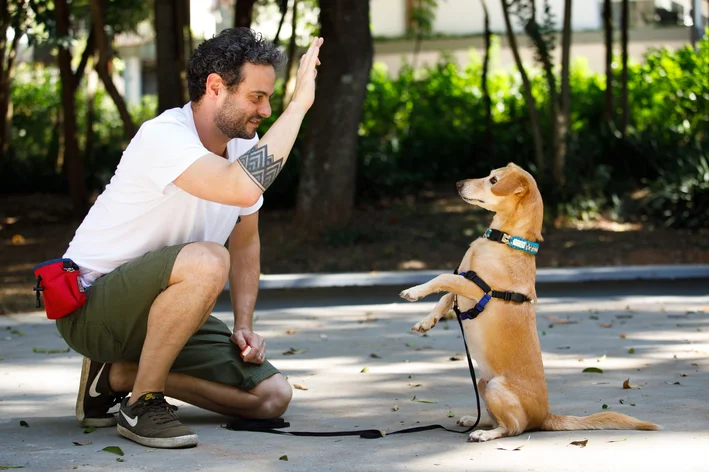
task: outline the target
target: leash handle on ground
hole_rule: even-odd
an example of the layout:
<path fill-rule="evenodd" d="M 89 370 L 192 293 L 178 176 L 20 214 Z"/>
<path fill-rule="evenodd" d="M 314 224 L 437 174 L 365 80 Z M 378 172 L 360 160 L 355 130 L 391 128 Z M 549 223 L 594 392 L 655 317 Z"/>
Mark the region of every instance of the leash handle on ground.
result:
<path fill-rule="evenodd" d="M 358 436 L 364 439 L 376 439 L 397 434 L 402 434 L 441 429 L 451 432 L 464 434 L 470 432 L 478 425 L 481 415 L 479 393 L 473 365 L 469 352 L 461 318 L 457 316 L 463 340 L 469 368 L 476 396 L 477 410 L 477 418 L 474 424 L 464 431 L 450 429 L 438 424 L 414 427 L 390 432 L 374 429 L 355 431 L 318 432 L 300 431 L 282 431 L 281 429 L 290 427 L 290 423 L 280 418 L 269 420 L 263 420 L 235 419 L 226 424 L 227 429 L 237 431 L 259 432 L 284 435 L 316 437 Z"/>

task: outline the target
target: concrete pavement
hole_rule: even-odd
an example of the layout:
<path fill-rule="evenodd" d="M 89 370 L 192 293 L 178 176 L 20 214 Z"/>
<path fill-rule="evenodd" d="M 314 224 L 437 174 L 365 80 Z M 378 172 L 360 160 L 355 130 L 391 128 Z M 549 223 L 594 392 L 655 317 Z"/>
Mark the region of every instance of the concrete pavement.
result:
<path fill-rule="evenodd" d="M 120 437 L 112 427 L 85 434 L 73 415 L 81 358 L 71 351 L 50 354 L 33 351 L 67 349 L 53 326 L 40 313 L 0 317 L 0 466 L 21 466 L 26 470 L 294 470 L 354 470 L 597 471 L 658 470 L 705 471 L 709 469 L 709 411 L 707 404 L 709 381 L 709 294 L 705 278 L 667 280 L 586 282 L 573 284 L 551 283 L 540 287 L 537 319 L 553 413 L 581 415 L 604 411 L 618 411 L 658 423 L 665 429 L 658 432 L 612 431 L 539 432 L 483 443 L 466 443 L 466 436 L 438 430 L 370 440 L 355 438 L 305 438 L 223 430 L 226 418 L 178 402 L 180 417 L 200 435 L 198 448 L 174 451 L 145 448 Z M 475 401 L 456 321 L 442 322 L 425 337 L 410 332 L 410 327 L 433 308 L 433 298 L 410 304 L 397 298 L 401 286 L 262 291 L 257 309 L 255 327 L 268 341 L 270 359 L 290 380 L 308 390 L 294 389 L 294 399 L 285 417 L 293 430 L 328 431 L 377 428 L 390 430 L 436 423 L 454 427 L 456 417 L 474 413 Z M 218 304 L 214 314 L 228 322 L 231 316 L 226 298 Z M 120 457 L 101 449 L 118 445 L 124 454 Z M 581 373 L 586 367 L 599 367 L 604 373 Z M 639 388 L 622 389 L 624 379 Z M 589 439 L 584 448 L 569 443 Z"/>

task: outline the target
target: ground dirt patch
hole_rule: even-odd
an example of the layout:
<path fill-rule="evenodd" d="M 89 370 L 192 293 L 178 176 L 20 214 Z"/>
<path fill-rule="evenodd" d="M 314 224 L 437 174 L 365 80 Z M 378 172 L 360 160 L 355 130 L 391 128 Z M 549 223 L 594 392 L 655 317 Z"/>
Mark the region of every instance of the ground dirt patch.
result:
<path fill-rule="evenodd" d="M 297 236 L 293 210 L 273 210 L 266 208 L 261 211 L 260 224 L 262 247 L 262 274 L 317 272 L 356 272 L 429 269 L 452 270 L 458 265 L 469 243 L 481 235 L 490 220 L 489 214 L 473 210 L 454 195 L 448 194 L 383 202 L 357 209 L 350 225 L 317 238 Z M 709 231 L 670 230 L 646 224 L 629 225 L 606 221 L 544 228 L 544 239 L 538 257 L 538 267 L 614 266 L 622 265 L 709 263 Z M 24 195 L 20 196 L 4 196 L 0 214 L 0 314 L 35 310 L 32 267 L 41 261 L 62 256 L 78 224 L 78 220 L 72 218 L 70 201 L 65 196 L 49 195 Z"/>

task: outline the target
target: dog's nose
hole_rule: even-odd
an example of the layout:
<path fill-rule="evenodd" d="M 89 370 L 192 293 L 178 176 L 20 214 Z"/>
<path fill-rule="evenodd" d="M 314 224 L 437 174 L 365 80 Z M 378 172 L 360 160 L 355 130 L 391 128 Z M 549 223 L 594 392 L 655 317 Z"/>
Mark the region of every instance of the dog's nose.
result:
<path fill-rule="evenodd" d="M 456 183 L 456 188 L 459 190 L 464 186 L 465 182 L 466 181 L 459 181 L 457 182 Z"/>

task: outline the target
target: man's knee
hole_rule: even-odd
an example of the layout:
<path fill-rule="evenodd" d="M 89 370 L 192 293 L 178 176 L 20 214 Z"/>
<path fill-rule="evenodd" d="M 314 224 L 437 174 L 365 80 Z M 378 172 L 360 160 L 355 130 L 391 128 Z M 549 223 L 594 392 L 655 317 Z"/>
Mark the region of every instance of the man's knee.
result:
<path fill-rule="evenodd" d="M 275 418 L 279 417 L 285 413 L 292 398 L 292 388 L 285 378 L 280 374 L 275 374 L 259 384 L 252 392 L 262 399 L 261 410 L 263 418 Z"/>
<path fill-rule="evenodd" d="M 194 281 L 200 284 L 206 284 L 222 291 L 228 277 L 230 265 L 230 257 L 228 251 L 224 246 L 211 242 L 198 242 L 189 244 L 182 248 L 175 261 L 170 278 L 170 284 L 188 280 Z"/>

